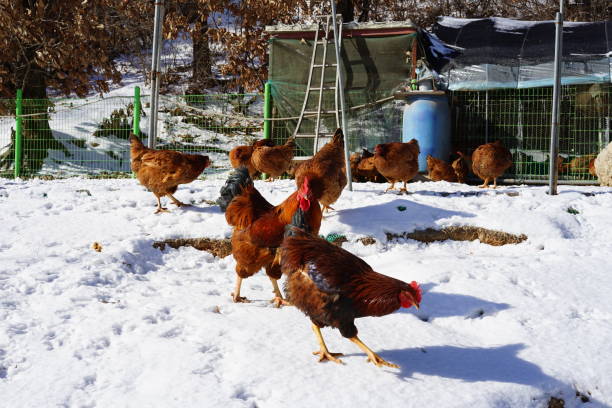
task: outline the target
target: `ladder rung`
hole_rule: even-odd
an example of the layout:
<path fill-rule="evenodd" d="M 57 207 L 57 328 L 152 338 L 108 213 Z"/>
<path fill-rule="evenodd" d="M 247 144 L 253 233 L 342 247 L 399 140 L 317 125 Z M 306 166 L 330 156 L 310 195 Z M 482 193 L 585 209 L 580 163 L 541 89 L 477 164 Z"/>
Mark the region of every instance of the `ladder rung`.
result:
<path fill-rule="evenodd" d="M 335 67 L 338 65 L 336 64 L 315 64 L 312 66 L 316 68 L 325 67 Z"/>
<path fill-rule="evenodd" d="M 323 87 L 312 87 L 308 89 L 310 90 L 334 90 L 337 88 L 334 86 L 325 86 Z"/>
<path fill-rule="evenodd" d="M 293 136 L 297 138 L 312 138 L 316 136 L 315 134 L 297 134 Z M 330 137 L 334 134 L 332 133 L 319 133 L 318 136 L 323 138 L 326 137 Z"/>
<path fill-rule="evenodd" d="M 319 112 L 320 111 L 304 111 L 303 114 L 307 115 L 318 114 Z M 322 114 L 328 114 L 335 113 L 338 111 L 333 111 L 323 110 L 321 111 L 320 112 Z"/>

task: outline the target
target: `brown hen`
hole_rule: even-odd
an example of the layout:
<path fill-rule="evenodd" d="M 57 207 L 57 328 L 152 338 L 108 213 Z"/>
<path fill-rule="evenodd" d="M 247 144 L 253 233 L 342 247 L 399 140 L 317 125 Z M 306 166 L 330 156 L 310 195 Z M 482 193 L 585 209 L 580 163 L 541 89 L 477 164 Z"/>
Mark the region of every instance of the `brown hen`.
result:
<path fill-rule="evenodd" d="M 303 162 L 295 171 L 295 178 L 297 186 L 302 185 L 305 174 L 312 174 L 323 183 L 323 193 L 320 200 L 324 210 L 334 209 L 330 206 L 338 200 L 347 182 L 344 153 L 344 138 L 342 129 L 338 128 L 333 136 L 332 140 L 326 144 L 311 158 Z"/>
<path fill-rule="evenodd" d="M 247 168 L 251 177 L 255 177 L 258 173 L 257 169 L 254 167 L 251 159 L 253 151 L 255 147 L 265 146 L 274 147 L 274 142 L 270 139 L 262 139 L 255 142 L 251 145 L 246 145 L 238 146 L 232 149 L 229 154 L 230 162 L 233 168 L 238 168 L 243 166 Z"/>
<path fill-rule="evenodd" d="M 563 158 L 560 156 L 558 156 L 557 163 L 559 173 L 586 173 L 587 171 L 592 175 L 596 177 L 594 170 L 594 162 L 597 155 L 595 154 L 588 154 L 590 155 L 577 156 L 570 160 L 569 163 L 563 163 Z"/>
<path fill-rule="evenodd" d="M 418 172 L 418 158 L 420 151 L 419 145 L 417 139 L 413 139 L 408 143 L 395 142 L 382 144 L 378 144 L 375 148 L 374 153 L 374 161 L 376 168 L 391 184 L 385 191 L 391 190 L 395 190 L 395 183 L 399 181 L 403 181 L 403 187 L 400 191 L 407 191 L 406 187 L 406 183 L 416 176 Z"/>
<path fill-rule="evenodd" d="M 193 154 L 187 154 L 171 150 L 157 150 L 148 148 L 132 133 L 129 138 L 130 146 L 131 168 L 142 185 L 155 194 L 157 201 L 157 208 L 155 213 L 168 212 L 167 208 L 161 207 L 161 197 L 168 196 L 174 204 L 180 207 L 189 205 L 177 200 L 173 195 L 176 191 L 179 184 L 189 183 L 197 178 L 210 164 L 208 156 Z"/>
<path fill-rule="evenodd" d="M 374 161 L 374 155 L 366 149 L 363 149 L 362 153 L 353 153 L 351 156 L 351 173 L 354 181 L 364 182 L 378 182 L 382 180 L 382 175 L 376 169 Z"/>
<path fill-rule="evenodd" d="M 497 141 L 479 146 L 472 155 L 472 170 L 476 176 L 483 179 L 484 183 L 478 187 L 483 188 L 487 188 L 491 178 L 494 182 L 493 188 L 497 188 L 497 178 L 501 176 L 506 170 L 512 166 L 512 156 L 509 150 L 498 140 Z"/>
<path fill-rule="evenodd" d="M 432 181 L 440 181 L 457 182 L 457 176 L 452 166 L 442 160 L 436 158 L 428 154 L 426 158 L 427 162 L 428 176 Z"/>
<path fill-rule="evenodd" d="M 270 179 L 277 178 L 287 171 L 290 166 L 294 156 L 295 142 L 295 138 L 289 138 L 284 145 L 276 146 L 272 147 L 268 146 L 255 146 L 251 158 L 253 165 L 259 172 L 267 174 Z"/>
<path fill-rule="evenodd" d="M 451 165 L 456 175 L 458 183 L 465 183 L 465 180 L 469 172 L 469 166 L 468 164 L 470 160 L 467 156 L 459 151 L 456 153 L 460 156 L 455 160 L 453 161 L 452 165 Z"/>

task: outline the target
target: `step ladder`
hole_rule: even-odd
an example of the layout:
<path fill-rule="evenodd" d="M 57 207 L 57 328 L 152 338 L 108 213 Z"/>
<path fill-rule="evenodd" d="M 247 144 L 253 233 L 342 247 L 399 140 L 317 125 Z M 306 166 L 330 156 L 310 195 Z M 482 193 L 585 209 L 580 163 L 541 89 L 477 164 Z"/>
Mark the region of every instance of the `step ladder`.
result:
<path fill-rule="evenodd" d="M 335 38 L 339 39 L 337 47 L 341 47 L 342 29 L 342 22 L 341 15 L 336 15 L 336 25 L 332 15 L 315 16 L 316 28 L 306 90 L 303 104 L 293 136 L 299 144 L 301 140 L 312 140 L 313 152 L 318 152 L 332 137 L 336 129 L 341 126 L 341 113 L 339 107 L 339 101 L 340 65 L 336 59 L 336 53 L 332 53 L 332 57 L 335 62 L 329 62 L 327 57 L 328 53 L 328 44 L 334 44 Z M 335 115 L 336 127 L 321 132 L 321 115 Z M 334 108 L 322 110 L 324 91 L 334 91 Z M 333 86 L 325 85 L 326 70 L 331 68 L 335 69 L 335 81 Z M 304 118 L 314 122 L 314 130 L 304 130 Z M 313 84 L 314 71 L 319 69 L 320 79 L 317 84 Z M 315 110 L 308 103 L 318 96 Z M 313 156 L 295 156 L 295 160 L 304 160 Z M 321 55 L 317 59 L 317 51 L 322 47 Z"/>

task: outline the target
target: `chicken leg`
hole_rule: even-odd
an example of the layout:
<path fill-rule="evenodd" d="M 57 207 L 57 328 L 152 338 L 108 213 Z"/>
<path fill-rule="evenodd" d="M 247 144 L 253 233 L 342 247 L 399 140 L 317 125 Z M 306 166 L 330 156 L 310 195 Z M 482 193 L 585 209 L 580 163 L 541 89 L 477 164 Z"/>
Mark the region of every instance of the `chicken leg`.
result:
<path fill-rule="evenodd" d="M 335 209 L 330 206 L 324 205 L 323 206 L 323 212 L 329 213 L 331 211 L 335 211 Z"/>
<path fill-rule="evenodd" d="M 292 306 L 292 303 L 284 299 L 280 290 L 277 283 L 277 279 L 275 279 L 271 277 L 269 277 L 269 278 L 272 283 L 275 296 L 271 301 L 271 303 L 274 303 L 275 307 L 279 308 L 283 305 L 288 306 Z"/>
<path fill-rule="evenodd" d="M 372 362 L 379 367 L 384 365 L 390 367 L 395 368 L 399 368 L 399 366 L 395 364 L 387 362 L 375 353 L 368 347 L 356 336 L 348 339 L 356 344 L 360 348 L 368 355 L 368 361 Z"/>
<path fill-rule="evenodd" d="M 391 184 L 391 186 L 386 189 L 385 192 L 389 191 L 390 190 L 395 190 L 395 181 L 392 181 Z"/>
<path fill-rule="evenodd" d="M 404 187 L 400 188 L 399 192 L 402 193 L 400 192 L 405 192 L 407 193 L 406 181 L 403 181 L 403 186 Z"/>
<path fill-rule="evenodd" d="M 488 188 L 488 186 L 490 179 L 489 177 L 485 177 L 483 184 L 478 186 L 480 188 Z"/>
<path fill-rule="evenodd" d="M 342 356 L 344 353 L 333 353 L 328 350 L 321 333 L 320 328 L 316 325 L 312 323 L 312 328 L 316 336 L 320 346 L 320 351 L 314 351 L 312 355 L 319 355 L 319 362 L 332 361 L 337 363 L 342 364 L 342 361 L 335 356 Z"/>
<path fill-rule="evenodd" d="M 169 212 L 167 208 L 163 207 L 162 208 L 161 201 L 161 197 L 156 195 L 157 203 L 157 210 L 156 208 L 155 214 L 162 212 Z"/>
<path fill-rule="evenodd" d="M 250 301 L 245 297 L 241 297 L 240 295 L 240 291 L 242 279 L 239 275 L 237 278 L 234 292 L 231 295 L 235 303 L 250 303 Z"/>

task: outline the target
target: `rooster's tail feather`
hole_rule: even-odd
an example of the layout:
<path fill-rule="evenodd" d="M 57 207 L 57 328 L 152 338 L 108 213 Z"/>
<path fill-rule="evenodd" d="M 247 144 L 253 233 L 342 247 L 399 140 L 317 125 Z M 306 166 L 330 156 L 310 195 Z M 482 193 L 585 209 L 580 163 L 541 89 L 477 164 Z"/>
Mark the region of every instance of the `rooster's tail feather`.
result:
<path fill-rule="evenodd" d="M 253 183 L 247 168 L 243 166 L 234 169 L 230 174 L 225 184 L 220 191 L 220 196 L 216 202 L 224 213 L 227 208 L 233 199 L 233 198 L 241 194 L 244 188 Z"/>
<path fill-rule="evenodd" d="M 303 232 L 309 233 L 311 232 L 309 224 L 307 223 L 306 216 L 303 210 L 298 206 L 297 210 L 292 217 L 291 221 L 292 222 L 285 227 L 285 237 L 293 236 L 297 234 L 297 230 L 301 230 Z"/>
<path fill-rule="evenodd" d="M 343 142 L 344 137 L 343 132 L 341 128 L 338 128 L 335 132 L 333 137 L 332 139 L 332 143 L 338 143 Z"/>
<path fill-rule="evenodd" d="M 140 152 L 146 151 L 148 149 L 135 134 L 131 133 L 129 137 L 130 145 L 130 149 L 132 157 L 134 157 Z"/>

